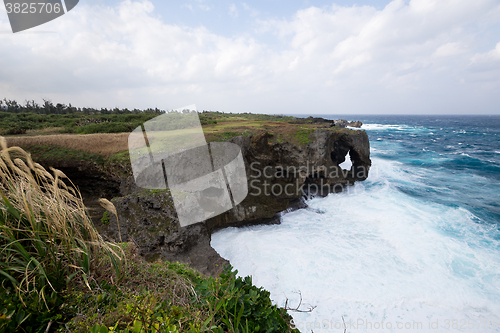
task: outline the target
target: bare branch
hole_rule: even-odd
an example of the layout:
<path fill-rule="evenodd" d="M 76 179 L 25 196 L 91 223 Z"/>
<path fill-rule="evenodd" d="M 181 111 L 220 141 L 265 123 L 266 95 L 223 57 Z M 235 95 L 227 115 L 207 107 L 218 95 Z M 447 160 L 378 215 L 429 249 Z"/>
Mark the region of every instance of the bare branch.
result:
<path fill-rule="evenodd" d="M 313 306 L 309 305 L 307 310 L 301 310 L 299 309 L 302 304 L 302 296 L 300 291 L 296 292 L 297 293 L 298 293 L 300 298 L 298 306 L 296 308 L 292 308 L 288 306 L 288 298 L 286 298 L 285 307 L 283 307 L 287 310 L 303 313 L 310 312 L 311 312 L 318 306 Z"/>

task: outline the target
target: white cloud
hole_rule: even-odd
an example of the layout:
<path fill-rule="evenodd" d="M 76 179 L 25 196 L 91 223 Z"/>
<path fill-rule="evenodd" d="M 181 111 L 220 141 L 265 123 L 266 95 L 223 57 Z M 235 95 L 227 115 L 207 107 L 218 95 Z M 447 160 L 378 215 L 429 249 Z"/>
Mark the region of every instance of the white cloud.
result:
<path fill-rule="evenodd" d="M 500 41 L 498 44 L 497 42 L 495 49 L 492 50 L 486 53 L 479 53 L 474 55 L 471 59 L 471 65 L 487 65 L 485 66 L 491 65 L 495 66 L 496 64 L 497 66 L 500 61 Z"/>
<path fill-rule="evenodd" d="M 433 56 L 438 57 L 448 57 L 457 55 L 465 52 L 464 48 L 457 42 L 450 42 L 452 43 L 447 43 L 440 46 L 437 49 L 434 53 Z"/>
<path fill-rule="evenodd" d="M 493 90 L 499 91 L 498 83 L 500 75 L 500 41 L 493 50 L 483 53 L 478 53 L 471 57 L 470 62 L 467 68 L 470 74 L 469 80 L 475 82 L 479 82 L 489 87 Z M 498 107 L 498 102 L 495 106 Z"/>
<path fill-rule="evenodd" d="M 252 16 L 258 16 L 260 14 L 259 11 L 254 8 L 250 6 L 246 3 L 242 3 L 243 8 Z"/>
<path fill-rule="evenodd" d="M 474 104 L 489 112 L 496 112 L 499 101 L 500 76 L 489 74 L 499 67 L 500 42 L 494 50 L 483 53 L 476 51 L 475 36 L 490 28 L 484 21 L 499 13 L 500 4 L 492 0 L 413 0 L 406 4 L 401 0 L 396 0 L 380 11 L 371 6 L 311 8 L 298 11 L 290 19 L 262 21 L 261 33 L 253 36 L 248 33 L 230 38 L 215 34 L 202 26 L 195 27 L 177 26 L 161 20 L 157 15 L 151 2 L 125 0 L 116 7 L 80 5 L 64 17 L 54 21 L 39 29 L 58 31 L 54 34 L 0 34 L 0 90 L 8 97 L 20 100 L 47 97 L 74 105 L 172 108 L 196 102 L 201 108 L 221 109 L 234 112 L 305 112 L 369 113 L 466 111 Z M 260 34 L 273 34 L 279 39 L 280 43 L 260 42 Z M 0 17 L 0 29 L 8 29 L 6 17 Z M 235 4 L 229 8 L 230 15 L 238 15 Z M 195 4 L 206 5 L 198 0 Z"/>
<path fill-rule="evenodd" d="M 207 12 L 211 10 L 211 8 L 208 4 L 204 3 L 207 1 L 203 0 L 195 0 L 191 2 L 193 3 L 183 4 L 182 7 L 187 7 L 190 11 L 194 11 L 195 9 L 199 9 L 203 11 L 207 11 Z"/>
<path fill-rule="evenodd" d="M 207 1 L 205 0 L 196 0 L 196 1 L 198 4 L 198 8 L 205 11 L 210 11 L 211 9 L 211 7 L 205 3 Z"/>
<path fill-rule="evenodd" d="M 228 14 L 232 17 L 235 18 L 239 17 L 238 16 L 238 11 L 236 6 L 234 3 L 230 5 Z"/>

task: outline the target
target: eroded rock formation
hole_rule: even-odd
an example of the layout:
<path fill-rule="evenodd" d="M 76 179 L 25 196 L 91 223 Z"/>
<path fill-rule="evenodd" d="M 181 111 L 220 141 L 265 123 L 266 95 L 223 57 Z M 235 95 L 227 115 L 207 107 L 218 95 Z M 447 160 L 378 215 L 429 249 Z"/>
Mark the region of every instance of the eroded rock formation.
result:
<path fill-rule="evenodd" d="M 215 274 L 225 261 L 210 247 L 210 234 L 216 230 L 230 226 L 239 226 L 263 223 L 278 223 L 281 212 L 292 209 L 305 207 L 303 197 L 309 195 L 325 195 L 329 193 L 341 191 L 344 187 L 367 178 L 371 162 L 369 156 L 370 149 L 368 137 L 365 131 L 320 129 L 311 134 L 309 143 L 301 146 L 288 143 L 273 143 L 273 134 L 264 133 L 251 137 L 239 136 L 228 140 L 239 145 L 243 153 L 248 182 L 249 195 L 233 209 L 210 219 L 205 222 L 181 228 L 178 221 L 172 199 L 168 191 L 152 191 L 140 190 L 122 197 L 112 199 L 118 211 L 123 240 L 131 240 L 135 242 L 143 254 L 150 259 L 158 258 L 186 263 L 206 274 Z M 118 239 L 116 221 L 112 218 L 109 224 L 96 223 L 103 234 L 114 239 Z M 349 170 L 343 170 L 338 166 L 344 162 L 348 152 L 353 166 Z"/>
<path fill-rule="evenodd" d="M 277 214 L 291 206 L 300 205 L 300 199 L 305 195 L 325 195 L 329 193 L 342 191 L 344 187 L 367 178 L 371 162 L 369 156 L 369 142 L 366 132 L 349 130 L 335 131 L 324 129 L 319 129 L 312 134 L 311 142 L 303 146 L 299 146 L 288 143 L 271 143 L 272 134 L 266 133 L 252 138 L 244 137 L 237 137 L 231 140 L 241 146 L 244 155 L 250 194 L 236 208 L 206 221 L 207 227 L 211 231 L 229 226 L 238 226 L 266 221 L 275 222 L 278 218 Z M 349 152 L 352 162 L 352 170 L 344 170 L 339 167 Z"/>

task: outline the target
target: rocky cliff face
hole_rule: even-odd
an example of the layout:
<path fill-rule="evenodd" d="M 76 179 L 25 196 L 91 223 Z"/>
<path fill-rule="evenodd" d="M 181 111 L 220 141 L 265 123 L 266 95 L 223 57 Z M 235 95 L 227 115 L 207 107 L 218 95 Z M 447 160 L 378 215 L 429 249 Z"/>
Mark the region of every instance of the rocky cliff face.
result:
<path fill-rule="evenodd" d="M 120 164 L 101 165 L 90 160 L 37 158 L 38 162 L 47 167 L 54 167 L 63 171 L 81 191 L 95 225 L 106 238 L 120 240 L 116 220 L 113 216 L 109 221 L 101 220 L 104 210 L 96 203 L 99 197 L 111 198 L 118 211 L 122 241 L 134 241 L 143 255 L 152 260 L 158 258 L 186 263 L 206 274 L 215 274 L 225 261 L 210 247 L 210 236 L 212 232 L 225 227 L 264 223 L 279 223 L 282 212 L 305 207 L 303 198 L 312 195 L 325 195 L 332 192 L 338 192 L 357 181 L 366 179 L 371 163 L 369 156 L 370 149 L 367 132 L 326 126 L 309 134 L 306 141 L 301 144 L 282 142 L 272 134 L 264 132 L 251 136 L 238 136 L 228 140 L 241 147 L 248 183 L 248 196 L 233 209 L 204 222 L 181 228 L 169 190 L 144 190 L 136 187 L 128 165 Z M 351 170 L 343 170 L 339 165 L 344 162 L 348 153 L 352 163 Z"/>
<path fill-rule="evenodd" d="M 329 193 L 342 191 L 344 187 L 367 178 L 371 162 L 369 157 L 370 147 L 366 132 L 343 129 L 319 129 L 309 136 L 309 143 L 301 145 L 274 142 L 272 134 L 264 133 L 251 137 L 239 136 L 228 140 L 240 146 L 243 154 L 247 176 L 249 193 L 245 199 L 233 209 L 210 219 L 205 222 L 181 228 L 178 221 L 172 199 L 168 191 L 153 191 L 141 190 L 113 199 L 119 215 L 122 239 L 134 241 L 143 254 L 150 259 L 158 258 L 186 263 L 206 274 L 215 274 L 225 261 L 210 246 L 210 234 L 216 230 L 230 226 L 238 226 L 263 223 L 279 223 L 280 214 L 285 211 L 305 207 L 303 197 L 311 195 L 325 195 Z M 109 224 L 96 223 L 102 233 L 110 238 L 118 239 L 117 224 L 112 218 Z M 339 165 L 344 162 L 348 152 L 353 166 L 349 170 L 342 170 Z M 130 179 L 124 183 L 130 184 Z"/>
<path fill-rule="evenodd" d="M 236 208 L 206 221 L 207 227 L 210 231 L 226 227 L 265 222 L 276 222 L 281 212 L 291 207 L 301 207 L 300 199 L 305 196 L 316 195 L 325 195 L 329 193 L 342 191 L 344 187 L 367 178 L 371 162 L 369 156 L 369 142 L 365 131 L 320 129 L 311 134 L 311 139 L 308 144 L 299 146 L 288 143 L 272 143 L 272 134 L 266 133 L 253 137 L 237 137 L 230 140 L 241 147 L 244 156 L 249 188 L 249 195 Z M 338 166 L 344 162 L 348 152 L 351 158 L 352 166 L 351 170 L 343 170 Z"/>

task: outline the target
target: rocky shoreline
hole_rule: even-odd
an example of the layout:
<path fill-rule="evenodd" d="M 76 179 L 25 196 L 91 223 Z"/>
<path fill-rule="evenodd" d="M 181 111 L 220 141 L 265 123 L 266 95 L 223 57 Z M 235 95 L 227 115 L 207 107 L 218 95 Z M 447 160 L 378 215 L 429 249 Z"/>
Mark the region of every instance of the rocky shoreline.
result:
<path fill-rule="evenodd" d="M 255 224 L 280 223 L 281 216 L 286 212 L 307 207 L 303 199 L 307 196 L 326 195 L 333 192 L 340 192 L 347 186 L 366 179 L 371 165 L 369 140 L 365 131 L 347 129 L 331 121 L 320 118 L 302 118 L 321 126 L 308 135 L 308 143 L 294 144 L 277 140 L 272 133 L 268 132 L 233 137 L 227 141 L 240 146 L 245 164 L 249 195 L 233 209 L 200 223 L 181 228 L 169 190 L 144 190 L 136 187 L 129 166 L 120 164 L 104 167 L 92 161 L 56 160 L 38 161 L 43 165 L 60 169 L 71 179 L 80 190 L 96 227 L 105 238 L 118 241 L 119 235 L 116 219 L 111 215 L 109 220 L 101 219 L 104 210 L 97 205 L 97 198 L 102 197 L 111 198 L 117 209 L 122 240 L 134 242 L 142 255 L 149 260 L 158 259 L 184 263 L 205 274 L 215 275 L 226 261 L 210 246 L 211 233 L 227 227 L 238 227 Z M 351 170 L 343 170 L 339 165 L 344 162 L 349 153 L 352 164 Z"/>

